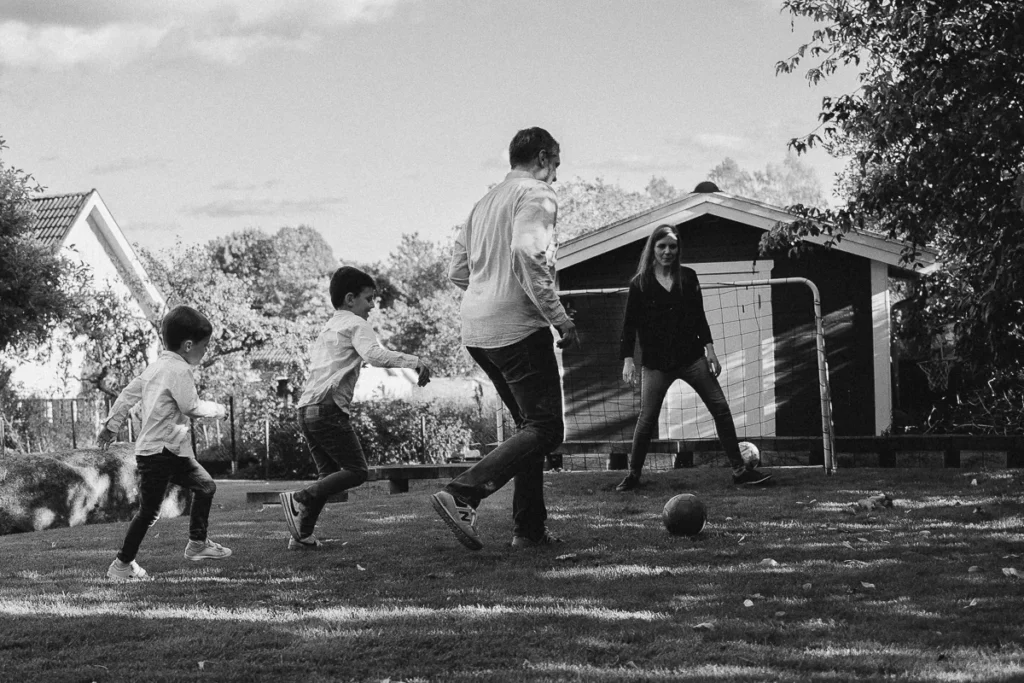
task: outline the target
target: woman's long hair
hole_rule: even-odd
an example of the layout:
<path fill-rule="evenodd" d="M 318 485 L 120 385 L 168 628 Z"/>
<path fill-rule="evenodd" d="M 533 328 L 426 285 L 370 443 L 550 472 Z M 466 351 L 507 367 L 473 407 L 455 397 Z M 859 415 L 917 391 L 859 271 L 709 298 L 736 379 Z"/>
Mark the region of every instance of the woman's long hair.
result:
<path fill-rule="evenodd" d="M 642 252 L 635 275 L 631 278 L 631 283 L 635 284 L 643 291 L 647 291 L 649 285 L 653 283 L 655 278 L 654 267 L 654 248 L 656 243 L 666 235 L 670 235 L 676 238 L 678 245 L 680 241 L 678 232 L 674 225 L 662 224 L 654 229 L 648 239 Z M 680 280 L 680 265 L 678 257 L 673 265 L 672 272 L 674 282 L 678 284 Z"/>

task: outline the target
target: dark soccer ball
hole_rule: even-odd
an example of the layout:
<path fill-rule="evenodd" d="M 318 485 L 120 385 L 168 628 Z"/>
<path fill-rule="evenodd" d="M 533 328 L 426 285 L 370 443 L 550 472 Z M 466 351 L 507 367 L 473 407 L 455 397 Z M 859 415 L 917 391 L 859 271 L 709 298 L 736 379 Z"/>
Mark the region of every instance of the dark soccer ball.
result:
<path fill-rule="evenodd" d="M 694 536 L 700 533 L 706 522 L 706 510 L 704 505 L 694 494 L 679 494 L 670 499 L 666 504 L 663 510 L 662 517 L 665 528 L 674 535 Z"/>

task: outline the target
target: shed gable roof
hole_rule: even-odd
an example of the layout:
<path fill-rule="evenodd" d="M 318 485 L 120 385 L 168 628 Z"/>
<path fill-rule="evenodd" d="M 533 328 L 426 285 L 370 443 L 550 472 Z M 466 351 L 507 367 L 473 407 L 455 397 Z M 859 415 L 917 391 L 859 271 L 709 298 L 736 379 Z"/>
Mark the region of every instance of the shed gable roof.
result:
<path fill-rule="evenodd" d="M 708 214 L 769 231 L 777 224 L 794 222 L 798 217 L 778 207 L 719 191 L 715 192 L 694 192 L 572 239 L 560 245 L 557 253 L 556 270 L 562 270 L 636 241 L 646 239 L 657 226 L 665 223 L 679 225 Z M 897 270 L 912 272 L 914 268 L 900 262 L 905 243 L 887 238 L 865 231 L 854 231 L 846 234 L 832 247 L 837 250 L 884 263 Z M 932 249 L 919 249 L 917 260 L 917 272 L 925 272 L 936 265 L 937 254 Z M 810 237 L 803 238 L 807 242 L 823 244 L 828 240 L 828 236 Z"/>

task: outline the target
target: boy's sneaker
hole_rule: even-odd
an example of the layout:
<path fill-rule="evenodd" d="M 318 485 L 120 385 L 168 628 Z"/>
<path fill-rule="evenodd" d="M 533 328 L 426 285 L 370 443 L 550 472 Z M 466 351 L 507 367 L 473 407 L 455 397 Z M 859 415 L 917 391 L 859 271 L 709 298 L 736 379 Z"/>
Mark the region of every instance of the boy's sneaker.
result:
<path fill-rule="evenodd" d="M 614 489 L 621 492 L 634 490 L 640 487 L 640 475 L 630 472 Z"/>
<path fill-rule="evenodd" d="M 207 559 L 223 559 L 232 555 L 232 551 L 225 547 L 208 539 L 201 542 L 190 540 L 184 552 L 184 557 L 189 560 L 196 561 Z"/>
<path fill-rule="evenodd" d="M 288 545 L 288 550 L 295 551 L 299 551 L 318 550 L 322 549 L 322 542 L 313 535 L 312 534 L 302 539 L 289 538 Z"/>
<path fill-rule="evenodd" d="M 302 539 L 301 526 L 306 513 L 306 506 L 294 499 L 295 491 L 281 492 L 279 496 L 287 527 L 293 539 L 298 541 Z"/>
<path fill-rule="evenodd" d="M 553 536 L 546 527 L 543 533 L 538 539 L 534 540 L 526 536 L 518 535 L 514 535 L 511 545 L 514 548 L 529 548 L 549 546 L 563 543 L 563 539 Z"/>
<path fill-rule="evenodd" d="M 146 579 L 148 575 L 145 569 L 139 566 L 134 560 L 126 564 L 122 563 L 115 558 L 107 569 L 107 577 L 112 580 L 123 581 L 141 580 Z"/>
<path fill-rule="evenodd" d="M 480 550 L 483 546 L 476 529 L 477 513 L 471 506 L 458 502 L 451 494 L 445 491 L 441 491 L 432 495 L 432 504 L 438 514 L 464 546 L 472 550 Z"/>
<path fill-rule="evenodd" d="M 744 471 L 740 474 L 733 476 L 733 484 L 740 485 L 752 486 L 762 484 L 770 480 L 772 475 L 764 473 L 756 469 L 750 469 Z"/>

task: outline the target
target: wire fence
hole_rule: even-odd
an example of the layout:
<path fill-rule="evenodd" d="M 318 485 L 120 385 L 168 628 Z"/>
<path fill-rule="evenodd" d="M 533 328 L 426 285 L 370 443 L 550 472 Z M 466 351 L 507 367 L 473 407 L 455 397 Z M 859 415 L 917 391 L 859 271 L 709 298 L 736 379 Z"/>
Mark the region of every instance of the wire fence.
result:
<path fill-rule="evenodd" d="M 360 402 L 352 407 L 352 419 L 371 464 L 410 462 L 444 462 L 471 459 L 486 446 L 508 436 L 514 428 L 506 412 L 487 402 L 440 401 L 420 403 L 391 399 Z M 287 474 L 308 474 L 309 458 L 290 400 L 282 400 L 275 403 L 231 395 L 222 401 L 229 409 L 225 420 L 192 420 L 192 446 L 197 458 L 212 470 L 237 472 L 241 468 L 250 468 L 253 475 L 268 477 Z M 78 398 L 24 398 L 0 408 L 0 458 L 10 454 L 49 453 L 97 447 L 96 437 L 113 403 L 108 399 Z M 135 442 L 141 425 L 137 415 L 130 415 L 118 434 L 116 441 Z"/>

